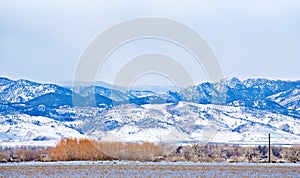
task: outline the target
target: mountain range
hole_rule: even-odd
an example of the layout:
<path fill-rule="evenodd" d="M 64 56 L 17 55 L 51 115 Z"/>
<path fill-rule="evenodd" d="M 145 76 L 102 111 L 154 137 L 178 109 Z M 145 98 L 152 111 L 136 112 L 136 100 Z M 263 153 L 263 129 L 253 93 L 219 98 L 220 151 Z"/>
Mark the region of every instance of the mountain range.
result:
<path fill-rule="evenodd" d="M 61 86 L 53 84 L 43 84 L 25 80 L 11 80 L 7 78 L 0 78 L 0 145 L 19 144 L 48 144 L 52 145 L 62 137 L 91 137 L 102 140 L 139 141 L 201 142 L 246 143 L 266 143 L 267 134 L 271 133 L 274 144 L 300 144 L 300 81 L 269 80 L 264 78 L 241 80 L 234 78 L 227 78 L 215 83 L 205 82 L 198 85 L 171 91 L 176 87 L 166 87 L 166 89 L 151 87 L 133 88 L 126 90 L 111 85 L 101 86 L 97 85 L 83 86 Z"/>

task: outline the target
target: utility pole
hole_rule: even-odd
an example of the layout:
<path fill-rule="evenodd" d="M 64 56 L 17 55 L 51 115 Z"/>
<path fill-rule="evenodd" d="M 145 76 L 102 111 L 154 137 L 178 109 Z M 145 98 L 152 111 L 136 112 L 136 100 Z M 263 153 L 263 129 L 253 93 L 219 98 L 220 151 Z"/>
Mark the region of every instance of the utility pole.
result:
<path fill-rule="evenodd" d="M 269 150 L 268 154 L 269 154 L 268 158 L 268 162 L 271 163 L 271 148 L 270 137 L 270 133 L 268 134 L 269 144 Z"/>

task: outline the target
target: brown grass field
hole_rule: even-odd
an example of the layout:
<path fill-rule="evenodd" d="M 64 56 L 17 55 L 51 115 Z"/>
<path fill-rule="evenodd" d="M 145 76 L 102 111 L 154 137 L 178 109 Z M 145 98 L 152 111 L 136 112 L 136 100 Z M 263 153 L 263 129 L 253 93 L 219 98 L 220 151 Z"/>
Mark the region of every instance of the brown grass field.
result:
<path fill-rule="evenodd" d="M 0 177 L 299 177 L 300 173 L 300 164 L 242 164 L 216 163 L 212 164 L 206 163 L 191 163 L 187 164 L 183 163 L 174 164 L 166 163 L 146 163 L 126 162 L 125 164 L 121 162 L 81 162 L 78 164 L 68 164 L 68 162 L 59 162 L 55 163 L 42 163 L 34 165 L 34 164 L 10 163 L 6 164 L 0 166 Z"/>

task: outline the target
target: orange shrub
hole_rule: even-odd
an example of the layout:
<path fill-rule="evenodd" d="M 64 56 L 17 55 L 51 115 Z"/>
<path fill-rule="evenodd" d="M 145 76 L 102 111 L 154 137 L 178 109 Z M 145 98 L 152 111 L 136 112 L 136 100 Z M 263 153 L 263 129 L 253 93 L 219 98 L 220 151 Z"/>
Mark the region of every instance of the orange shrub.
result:
<path fill-rule="evenodd" d="M 153 143 L 147 142 L 138 143 L 138 142 L 131 143 L 121 142 L 97 142 L 96 144 L 98 149 L 102 151 L 106 154 L 111 156 L 119 160 L 128 160 L 149 161 L 153 161 L 158 158 L 158 157 L 163 155 L 163 151 L 162 147 Z"/>
<path fill-rule="evenodd" d="M 81 139 L 79 140 L 75 138 L 69 138 L 65 139 L 61 139 L 57 144 L 51 151 L 50 149 L 50 159 L 55 160 L 65 161 L 84 160 L 109 160 L 114 159 L 111 157 L 106 155 L 100 150 L 96 148 L 94 144 L 92 144 L 90 140 L 86 139 Z"/>
<path fill-rule="evenodd" d="M 82 160 L 110 160 L 114 159 L 123 160 L 130 160 L 149 161 L 153 161 L 159 156 L 163 155 L 163 151 L 162 147 L 153 143 L 146 142 L 140 143 L 136 142 L 134 143 L 112 142 L 100 142 L 95 140 L 83 139 L 69 138 L 61 139 L 54 148 L 50 150 L 50 159 L 55 160 L 67 161 Z"/>

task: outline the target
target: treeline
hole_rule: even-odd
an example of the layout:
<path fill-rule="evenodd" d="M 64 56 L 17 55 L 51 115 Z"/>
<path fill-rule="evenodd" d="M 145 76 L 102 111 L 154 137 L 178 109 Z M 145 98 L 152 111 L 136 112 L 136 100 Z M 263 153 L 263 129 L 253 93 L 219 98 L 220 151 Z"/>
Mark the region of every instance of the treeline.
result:
<path fill-rule="evenodd" d="M 264 163 L 268 162 L 268 146 L 243 146 L 233 145 L 211 144 L 204 145 L 198 144 L 192 144 L 194 145 L 179 146 L 176 150 L 169 154 L 165 155 L 164 160 L 171 161 L 183 161 L 206 162 L 243 162 Z M 271 160 L 273 163 L 288 162 L 295 163 L 300 161 L 300 146 L 283 147 L 275 146 L 271 146 Z"/>
<path fill-rule="evenodd" d="M 68 139 L 62 139 L 57 143 L 55 147 L 46 148 L 32 147 L 10 148 L 0 148 L 0 162 L 38 161 L 82 161 L 91 160 L 95 161 L 104 160 L 119 160 L 142 161 L 169 161 L 173 162 L 180 161 L 207 162 L 268 162 L 268 146 L 263 146 L 247 147 L 235 145 L 231 145 L 209 144 L 205 145 L 199 144 L 195 144 L 175 147 L 164 144 L 158 144 L 147 142 L 136 142 L 132 143 L 120 142 L 103 142 L 87 139 L 66 138 Z M 271 158 L 272 162 L 300 162 L 300 146 L 283 147 L 275 146 L 271 146 Z"/>
<path fill-rule="evenodd" d="M 141 142 L 143 143 L 135 142 L 131 143 L 123 142 L 100 142 L 95 140 L 89 139 L 65 138 L 67 139 L 62 139 L 57 143 L 55 147 L 45 148 L 26 147 L 16 148 L 0 148 L 0 162 L 10 162 L 33 161 L 86 161 L 90 160 L 94 161 L 105 160 L 114 160 L 145 161 L 155 161 L 159 157 L 163 155 L 163 151 L 162 146 L 153 143 L 147 142 Z"/>

